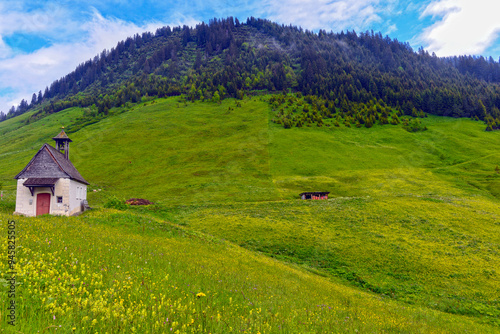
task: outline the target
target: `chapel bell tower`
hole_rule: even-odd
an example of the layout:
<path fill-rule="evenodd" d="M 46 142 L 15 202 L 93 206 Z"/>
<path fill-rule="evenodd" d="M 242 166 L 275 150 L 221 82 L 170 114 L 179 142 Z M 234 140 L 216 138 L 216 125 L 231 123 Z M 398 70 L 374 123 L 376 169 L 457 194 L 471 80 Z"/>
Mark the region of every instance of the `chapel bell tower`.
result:
<path fill-rule="evenodd" d="M 62 130 L 56 137 L 52 138 L 56 143 L 56 148 L 57 150 L 65 155 L 66 159 L 69 159 L 69 143 L 73 141 L 67 136 L 67 135 L 64 131 L 64 127 L 62 127 Z"/>

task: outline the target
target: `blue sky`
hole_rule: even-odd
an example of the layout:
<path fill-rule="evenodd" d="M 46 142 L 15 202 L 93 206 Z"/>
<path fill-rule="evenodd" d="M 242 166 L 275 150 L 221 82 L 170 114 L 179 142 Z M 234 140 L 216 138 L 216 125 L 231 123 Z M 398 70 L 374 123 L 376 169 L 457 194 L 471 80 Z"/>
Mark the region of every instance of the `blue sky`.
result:
<path fill-rule="evenodd" d="M 328 31 L 354 30 L 358 32 L 372 30 L 409 43 L 416 50 L 421 46 L 439 56 L 461 55 L 465 54 L 491 56 L 498 62 L 500 54 L 500 0 L 257 0 L 209 0 L 159 1 L 137 0 L 90 0 L 86 1 L 0 0 L 0 111 L 7 112 L 12 105 L 17 105 L 23 97 L 30 102 L 32 93 L 42 90 L 52 82 L 70 72 L 79 64 L 93 57 L 105 49 L 109 49 L 128 36 L 145 31 L 154 31 L 159 27 L 166 25 L 174 26 L 186 24 L 192 26 L 215 17 L 233 16 L 243 21 L 250 16 L 265 18 L 284 24 L 292 24 L 311 30 L 324 29 Z"/>

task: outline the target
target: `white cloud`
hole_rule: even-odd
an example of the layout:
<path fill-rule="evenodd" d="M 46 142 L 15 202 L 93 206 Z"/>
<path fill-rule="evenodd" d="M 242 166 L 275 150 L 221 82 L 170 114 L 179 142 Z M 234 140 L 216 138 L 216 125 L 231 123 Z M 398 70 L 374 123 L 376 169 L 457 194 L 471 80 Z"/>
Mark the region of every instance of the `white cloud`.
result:
<path fill-rule="evenodd" d="M 22 54 L 14 55 L 9 58 L 0 59 L 0 90 L 8 88 L 12 93 L 0 95 L 0 111 L 7 112 L 12 105 L 18 105 L 23 98 L 30 102 L 31 96 L 34 92 L 42 91 L 54 81 L 71 72 L 81 63 L 91 59 L 105 49 L 109 49 L 115 46 L 118 42 L 136 34 L 146 31 L 154 31 L 165 24 L 154 22 L 139 26 L 135 24 L 114 18 L 105 18 L 98 12 L 94 10 L 89 21 L 85 23 L 75 22 L 66 22 L 74 26 L 79 26 L 79 38 L 74 38 L 72 42 L 62 42 L 56 43 L 28 54 Z M 198 22 L 188 17 L 182 17 L 183 23 L 189 25 L 194 25 Z M 0 51 L 10 52 L 8 47 L 0 39 Z"/>
<path fill-rule="evenodd" d="M 1 15 L 0 26 L 0 59 L 5 59 L 13 56 L 15 45 L 7 45 L 4 38 L 13 35 L 17 33 L 43 35 L 47 38 L 52 33 L 61 29 L 61 24 L 65 24 L 67 15 L 63 7 L 56 8 L 50 5 L 46 8 L 32 11 L 26 14 L 15 7 L 8 6 L 0 2 L 0 11 Z"/>
<path fill-rule="evenodd" d="M 391 24 L 387 29 L 385 32 L 386 35 L 390 35 L 392 33 L 397 31 L 398 29 L 396 25 L 397 24 Z"/>
<path fill-rule="evenodd" d="M 82 48 L 85 49 L 87 54 L 91 54 L 88 58 L 93 56 L 104 49 L 113 47 L 120 41 L 139 33 L 146 31 L 153 31 L 162 26 L 164 24 L 156 23 L 150 23 L 142 26 L 138 26 L 132 23 L 117 19 L 111 18 L 105 18 L 96 10 L 94 10 L 92 20 L 82 25 L 82 29 L 87 37 L 83 44 Z"/>
<path fill-rule="evenodd" d="M 10 56 L 12 53 L 12 51 L 10 47 L 1 39 L 0 40 L 0 55 L 3 55 L 5 57 Z"/>
<path fill-rule="evenodd" d="M 293 24 L 308 29 L 325 29 L 328 27 L 334 30 L 341 30 L 350 29 L 361 30 L 365 29 L 372 23 L 381 21 L 379 4 L 381 0 L 359 0 L 357 1 L 345 0 L 267 0 L 262 10 L 268 13 L 267 17 L 278 22 L 286 24 Z M 386 5 L 394 1 L 383 1 Z"/>
<path fill-rule="evenodd" d="M 0 13 L 2 13 L 2 19 L 0 22 L 0 34 L 7 35 L 17 31 L 30 32 L 42 32 L 48 30 L 49 27 L 60 19 L 59 15 L 63 8 L 56 9 L 52 12 L 52 8 L 45 10 L 39 10 L 29 13 L 25 13 L 18 11 L 14 11 L 8 8 L 3 4 L 0 3 Z"/>
<path fill-rule="evenodd" d="M 420 37 L 422 41 L 427 44 L 426 48 L 431 52 L 435 52 L 439 56 L 447 56 L 467 54 L 478 55 L 482 53 L 490 46 L 494 43 L 500 32 L 500 21 L 498 17 L 500 10 L 500 2 L 488 0 L 438 0 L 430 3 L 423 12 L 421 17 L 431 16 L 435 18 L 442 17 L 440 21 L 425 30 Z"/>
<path fill-rule="evenodd" d="M 32 10 L 28 12 L 24 12 L 22 8 L 10 7 L 0 3 L 0 11 L 1 15 L 0 26 L 0 36 L 3 37 L 18 33 L 41 35 L 49 38 L 57 36 L 59 40 L 71 35 L 79 29 L 78 25 L 71 24 L 71 12 L 69 8 L 61 5 L 56 5 L 52 3 L 48 3 L 45 7 Z"/>

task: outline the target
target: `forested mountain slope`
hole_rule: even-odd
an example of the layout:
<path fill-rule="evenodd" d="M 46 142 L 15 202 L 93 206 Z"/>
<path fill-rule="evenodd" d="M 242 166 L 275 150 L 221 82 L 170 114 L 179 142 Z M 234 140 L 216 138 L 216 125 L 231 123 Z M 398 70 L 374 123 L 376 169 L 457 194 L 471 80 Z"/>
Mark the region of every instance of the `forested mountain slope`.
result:
<path fill-rule="evenodd" d="M 279 25 L 266 20 L 250 18 L 244 23 L 232 18 L 211 20 L 208 24 L 202 23 L 193 28 L 186 27 L 163 28 L 131 37 L 79 66 L 73 72 L 54 82 L 42 92 L 33 95 L 31 103 L 24 101 L 6 115 L 1 115 L 0 119 L 10 118 L 32 109 L 38 110 L 30 120 L 74 106 L 97 106 L 98 112 L 106 114 L 111 107 L 139 101 L 144 95 L 161 97 L 184 94 L 190 99 L 222 99 L 228 97 L 239 97 L 259 90 L 274 91 L 298 91 L 305 95 L 315 95 L 328 101 L 331 109 L 343 106 L 354 110 L 359 102 L 379 101 L 408 115 L 423 112 L 438 115 L 479 118 L 488 123 L 488 130 L 500 127 L 500 65 L 492 59 L 461 57 L 441 59 L 421 49 L 415 53 L 408 44 L 371 32 L 314 33 L 297 27 Z"/>

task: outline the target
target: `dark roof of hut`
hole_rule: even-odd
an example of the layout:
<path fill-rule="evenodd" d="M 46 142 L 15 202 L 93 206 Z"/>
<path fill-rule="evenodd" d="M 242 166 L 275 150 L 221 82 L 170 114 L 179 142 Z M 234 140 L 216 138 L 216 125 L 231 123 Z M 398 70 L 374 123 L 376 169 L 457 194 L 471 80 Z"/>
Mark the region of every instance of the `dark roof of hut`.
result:
<path fill-rule="evenodd" d="M 300 194 L 300 196 L 305 195 L 327 195 L 331 192 L 304 192 Z"/>
<path fill-rule="evenodd" d="M 69 159 L 66 159 L 65 155 L 60 152 L 53 147 L 47 144 L 44 144 L 22 171 L 14 179 L 19 179 L 24 178 L 33 179 L 37 178 L 41 179 L 58 178 L 69 178 L 85 184 L 89 184 L 81 175 L 73 165 Z"/>

